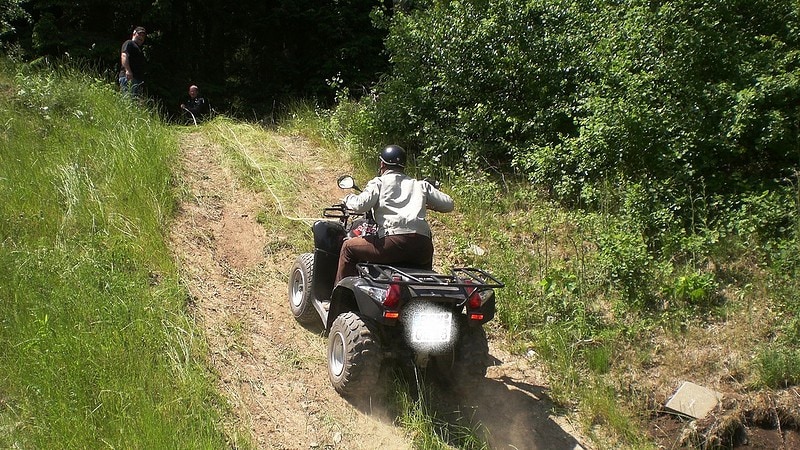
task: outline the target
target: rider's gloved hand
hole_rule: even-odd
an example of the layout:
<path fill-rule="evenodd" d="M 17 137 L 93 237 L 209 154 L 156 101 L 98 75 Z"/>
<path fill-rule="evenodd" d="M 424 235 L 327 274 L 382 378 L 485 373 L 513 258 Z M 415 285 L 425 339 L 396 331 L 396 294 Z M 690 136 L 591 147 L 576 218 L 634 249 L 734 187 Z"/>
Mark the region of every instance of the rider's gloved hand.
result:
<path fill-rule="evenodd" d="M 430 177 L 426 177 L 422 180 L 431 184 L 434 188 L 439 189 L 440 187 L 440 182 L 437 180 Z"/>
<path fill-rule="evenodd" d="M 347 209 L 348 209 L 347 206 L 348 199 L 355 196 L 354 194 L 347 194 L 346 196 L 341 199 L 342 203 L 345 207 Z"/>

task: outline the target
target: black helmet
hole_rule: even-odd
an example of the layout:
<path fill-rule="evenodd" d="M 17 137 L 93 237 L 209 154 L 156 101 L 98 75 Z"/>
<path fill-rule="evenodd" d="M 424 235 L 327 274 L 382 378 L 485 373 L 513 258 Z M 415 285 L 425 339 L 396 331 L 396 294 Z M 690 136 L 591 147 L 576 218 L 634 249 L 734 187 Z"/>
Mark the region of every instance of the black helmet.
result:
<path fill-rule="evenodd" d="M 389 145 L 384 147 L 380 154 L 380 160 L 385 164 L 391 166 L 395 166 L 404 167 L 406 163 L 406 155 L 405 150 L 401 147 L 397 145 Z"/>

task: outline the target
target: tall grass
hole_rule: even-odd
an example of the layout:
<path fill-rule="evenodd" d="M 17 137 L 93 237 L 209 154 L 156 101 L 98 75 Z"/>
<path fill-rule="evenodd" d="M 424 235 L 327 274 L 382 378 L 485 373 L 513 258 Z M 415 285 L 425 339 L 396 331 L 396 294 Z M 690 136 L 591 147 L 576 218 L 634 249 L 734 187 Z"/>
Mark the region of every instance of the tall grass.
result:
<path fill-rule="evenodd" d="M 0 71 L 0 255 L 0 448 L 219 448 L 235 437 L 226 437 L 222 424 L 225 406 L 214 391 L 212 381 L 202 363 L 204 348 L 192 319 L 184 311 L 186 297 L 166 243 L 169 221 L 176 201 L 172 177 L 177 151 L 176 139 L 158 116 L 119 94 L 105 82 L 64 67 L 29 68 L 3 61 Z"/>

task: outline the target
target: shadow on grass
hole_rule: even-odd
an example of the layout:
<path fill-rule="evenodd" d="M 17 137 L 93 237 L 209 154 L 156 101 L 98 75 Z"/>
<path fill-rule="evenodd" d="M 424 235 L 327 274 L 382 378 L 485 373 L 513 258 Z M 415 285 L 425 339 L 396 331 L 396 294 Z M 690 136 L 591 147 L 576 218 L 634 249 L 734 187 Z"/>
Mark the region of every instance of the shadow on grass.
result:
<path fill-rule="evenodd" d="M 419 384 L 417 388 L 413 369 L 406 368 L 400 371 L 395 367 L 384 371 L 380 378 L 386 380 L 402 380 L 400 384 L 413 401 L 420 401 L 421 395 L 425 411 L 438 425 L 439 430 L 445 434 L 440 436 L 444 441 L 459 448 L 458 430 L 470 429 L 492 449 L 561 450 L 575 450 L 584 448 L 577 438 L 553 419 L 557 416 L 556 407 L 547 395 L 547 389 L 507 377 L 471 379 L 467 382 L 444 380 L 430 374 L 419 374 Z M 367 398 L 361 399 L 347 398 L 352 405 L 363 413 L 396 423 L 401 414 L 396 403 L 383 401 L 390 397 L 391 383 L 387 382 L 383 389 L 377 389 Z M 482 448 L 470 445 L 465 448 Z"/>
<path fill-rule="evenodd" d="M 442 390 L 437 397 L 436 407 L 440 415 L 458 421 L 468 420 L 472 426 L 482 428 L 485 434 L 484 438 L 490 448 L 566 450 L 582 448 L 578 440 L 553 420 L 555 406 L 547 397 L 545 388 L 510 379 L 506 377 L 495 379 L 484 378 L 466 387 L 455 386 Z"/>

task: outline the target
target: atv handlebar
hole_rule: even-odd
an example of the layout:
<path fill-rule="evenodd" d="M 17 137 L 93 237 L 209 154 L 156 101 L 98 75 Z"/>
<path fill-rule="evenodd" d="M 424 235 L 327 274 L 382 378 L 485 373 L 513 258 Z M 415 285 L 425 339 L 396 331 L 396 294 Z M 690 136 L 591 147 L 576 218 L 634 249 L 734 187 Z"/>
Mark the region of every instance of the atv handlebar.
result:
<path fill-rule="evenodd" d="M 329 206 L 323 209 L 323 217 L 337 219 L 341 222 L 343 226 L 347 227 L 352 217 L 353 218 L 365 217 L 365 213 L 358 213 L 346 207 L 345 203 L 340 203 Z"/>
<path fill-rule="evenodd" d="M 351 215 L 350 212 L 343 203 L 342 203 L 323 208 L 323 217 L 330 218 L 338 218 L 340 219 L 349 217 Z"/>

